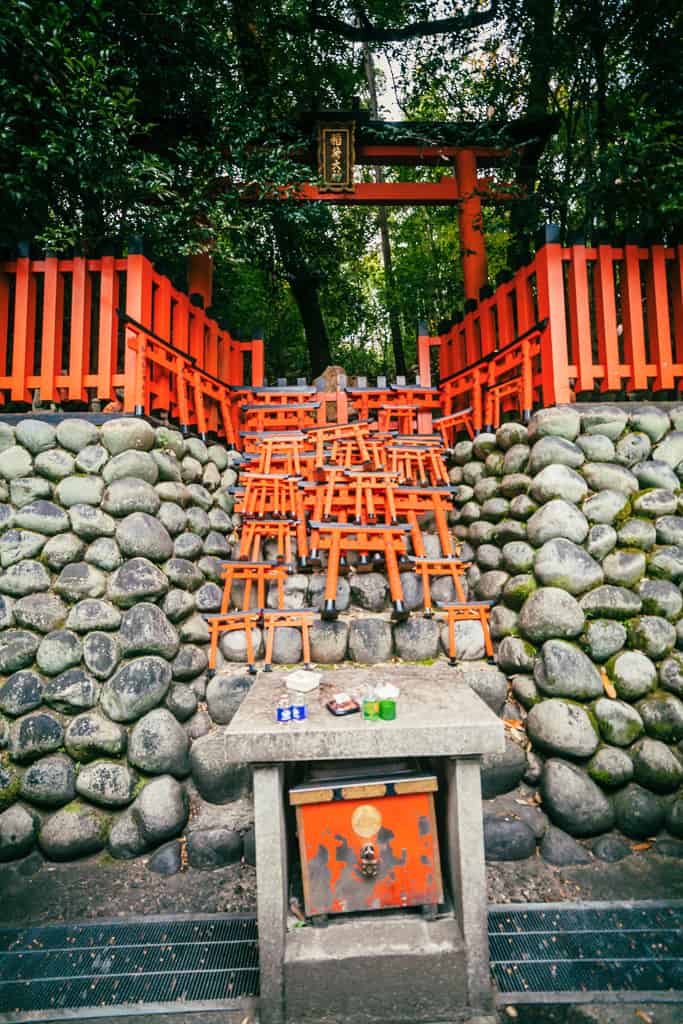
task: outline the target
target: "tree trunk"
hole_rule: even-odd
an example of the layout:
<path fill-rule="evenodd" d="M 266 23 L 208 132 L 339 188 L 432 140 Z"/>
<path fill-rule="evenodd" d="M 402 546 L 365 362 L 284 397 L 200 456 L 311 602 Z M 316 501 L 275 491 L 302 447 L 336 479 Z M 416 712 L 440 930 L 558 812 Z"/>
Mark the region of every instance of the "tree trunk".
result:
<path fill-rule="evenodd" d="M 607 186 L 606 165 L 607 151 L 609 139 L 609 126 L 607 100 L 607 74 L 606 51 L 608 36 L 605 26 L 605 17 L 600 0 L 592 0 L 589 33 L 590 48 L 595 71 L 596 93 L 596 136 L 598 160 L 598 178 L 602 203 L 602 213 L 607 231 L 611 234 L 614 229 L 614 214 L 611 189 Z"/>
<path fill-rule="evenodd" d="M 312 376 L 318 376 L 332 361 L 329 339 L 320 303 L 318 276 L 308 268 L 304 255 L 301 234 L 296 225 L 286 218 L 286 211 L 280 210 L 276 206 L 271 217 L 273 231 L 284 267 L 287 281 L 300 314 L 307 344 Z M 271 75 L 268 57 L 254 28 L 251 4 L 242 2 L 233 4 L 233 28 L 239 47 L 241 68 L 246 90 L 256 101 L 266 91 Z"/>
<path fill-rule="evenodd" d="M 300 313 L 308 347 L 312 378 L 319 376 L 332 362 L 329 339 L 319 299 L 318 283 L 312 274 L 300 270 L 289 277 L 289 286 Z"/>
<path fill-rule="evenodd" d="M 406 366 L 402 340 L 399 310 L 396 304 L 396 294 L 388 219 L 386 208 L 380 205 L 377 219 L 380 232 L 390 330 L 396 375 L 406 376 Z M 374 64 L 372 53 L 367 43 L 363 43 L 363 48 L 365 75 L 368 85 L 372 117 L 377 119 L 379 115 Z M 384 182 L 384 171 L 378 165 L 374 170 L 375 181 L 379 183 Z"/>
<path fill-rule="evenodd" d="M 547 113 L 550 80 L 552 68 L 555 0 L 525 0 L 525 13 L 528 25 L 526 32 L 526 47 L 530 69 L 529 84 L 525 107 L 525 116 L 530 119 L 541 118 Z M 517 172 L 517 183 L 525 190 L 526 198 L 515 201 L 512 206 L 510 221 L 511 232 L 510 255 L 513 261 L 528 254 L 539 217 L 538 202 L 534 192 L 543 145 L 531 145 L 526 147 Z"/>

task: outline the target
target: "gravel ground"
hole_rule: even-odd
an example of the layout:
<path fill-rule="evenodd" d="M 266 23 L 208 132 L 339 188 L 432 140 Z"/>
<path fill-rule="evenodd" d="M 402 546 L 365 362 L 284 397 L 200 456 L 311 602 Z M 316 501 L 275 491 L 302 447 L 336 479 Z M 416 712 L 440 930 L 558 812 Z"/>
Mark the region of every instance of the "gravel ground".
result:
<path fill-rule="evenodd" d="M 3 924 L 48 923 L 85 920 L 94 918 L 139 917 L 149 914 L 250 913 L 255 911 L 255 868 L 246 864 L 240 864 L 213 871 L 200 871 L 190 868 L 170 877 L 163 877 L 148 871 L 145 858 L 118 862 L 105 855 L 65 864 L 47 863 L 36 854 L 13 866 L 5 865 L 0 873 L 0 915 Z"/>
<path fill-rule="evenodd" d="M 243 863 L 212 871 L 199 871 L 191 868 L 166 878 L 148 871 L 146 858 L 118 862 L 105 855 L 65 864 L 48 863 L 36 853 L 15 865 L 4 865 L 0 874 L 0 920 L 7 925 L 174 913 L 255 913 L 255 868 Z M 488 896 L 490 903 L 683 898 L 683 873 L 680 860 L 664 857 L 649 850 L 635 853 L 614 866 L 597 860 L 590 865 L 558 868 L 548 864 L 539 856 L 516 862 L 487 864 Z"/>

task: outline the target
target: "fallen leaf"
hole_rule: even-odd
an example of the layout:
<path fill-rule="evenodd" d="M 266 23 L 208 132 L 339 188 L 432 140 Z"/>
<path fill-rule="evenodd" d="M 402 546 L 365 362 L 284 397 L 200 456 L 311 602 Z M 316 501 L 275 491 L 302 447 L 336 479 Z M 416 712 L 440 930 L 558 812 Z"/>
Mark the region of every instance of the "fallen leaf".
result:
<path fill-rule="evenodd" d="M 640 1009 L 636 1009 L 635 1016 L 644 1022 L 644 1024 L 654 1024 L 654 1018 L 648 1013 Z"/>
<path fill-rule="evenodd" d="M 642 842 L 644 843 L 633 844 L 631 847 L 632 851 L 641 851 L 649 849 L 653 844 L 650 842 Z"/>
<path fill-rule="evenodd" d="M 605 670 L 601 668 L 600 673 L 604 690 L 607 696 L 611 699 L 616 699 L 617 695 L 615 687 L 609 678 Z"/>
<path fill-rule="evenodd" d="M 504 719 L 504 724 L 512 729 L 522 729 L 524 722 L 520 719 Z"/>

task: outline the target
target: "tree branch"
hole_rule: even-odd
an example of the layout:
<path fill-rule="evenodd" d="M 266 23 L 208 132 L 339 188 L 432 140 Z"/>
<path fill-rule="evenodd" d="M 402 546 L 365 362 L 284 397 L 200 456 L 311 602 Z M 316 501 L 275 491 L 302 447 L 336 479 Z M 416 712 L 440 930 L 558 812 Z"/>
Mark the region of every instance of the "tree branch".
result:
<path fill-rule="evenodd" d="M 384 29 L 373 26 L 364 15 L 360 25 L 349 24 L 333 16 L 325 15 L 312 12 L 308 20 L 308 29 L 320 31 L 327 31 L 353 42 L 383 43 L 403 41 L 423 37 L 466 31 L 490 23 L 497 15 L 497 0 L 492 0 L 491 5 L 485 11 L 476 11 L 452 17 L 418 22 L 399 28 Z M 300 23 L 293 30 L 299 34 L 303 30 Z"/>

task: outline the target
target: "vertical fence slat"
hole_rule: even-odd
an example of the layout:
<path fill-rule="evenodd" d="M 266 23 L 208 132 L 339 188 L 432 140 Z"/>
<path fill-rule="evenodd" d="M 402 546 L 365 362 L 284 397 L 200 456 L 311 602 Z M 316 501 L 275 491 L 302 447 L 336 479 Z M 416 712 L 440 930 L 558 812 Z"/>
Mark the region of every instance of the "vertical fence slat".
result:
<path fill-rule="evenodd" d="M 70 335 L 69 365 L 66 369 L 68 400 L 81 401 L 86 397 L 83 380 L 89 347 L 91 315 L 91 283 L 86 257 L 74 257 L 72 275 L 71 325 Z"/>
<path fill-rule="evenodd" d="M 44 276 L 43 313 L 41 341 L 40 384 L 40 402 L 54 402 L 57 398 L 55 377 L 61 372 L 62 365 L 63 278 L 59 271 L 59 261 L 54 258 L 49 258 L 44 261 Z"/>
<path fill-rule="evenodd" d="M 533 266 L 524 268 L 515 275 L 515 291 L 517 315 L 517 334 L 522 334 L 533 326 L 535 319 L 533 296 L 531 289 L 531 277 L 533 270 Z M 545 247 L 540 252 L 545 252 Z"/>
<path fill-rule="evenodd" d="M 601 387 L 602 391 L 620 390 L 621 385 L 620 361 L 617 330 L 616 301 L 614 283 L 614 260 L 612 247 L 605 245 L 599 245 L 597 252 L 594 277 L 594 292 L 596 327 L 599 357 L 604 371 Z"/>
<path fill-rule="evenodd" d="M 97 388 L 97 398 L 108 401 L 114 398 L 113 377 L 116 365 L 117 319 L 119 285 L 114 256 L 104 256 L 101 261 L 99 334 L 98 339 Z"/>
<path fill-rule="evenodd" d="M 625 359 L 630 367 L 630 377 L 625 384 L 628 391 L 643 390 L 648 386 L 647 365 L 641 286 L 639 246 L 635 245 L 624 245 L 623 270 L 621 281 L 621 307 L 624 336 L 624 347 Z"/>
<path fill-rule="evenodd" d="M 673 250 L 672 285 L 673 318 L 674 332 L 674 348 L 676 363 L 680 365 L 683 361 L 683 245 L 678 245 Z M 2 330 L 2 324 L 0 320 L 0 339 Z"/>
<path fill-rule="evenodd" d="M 493 309 L 495 300 L 491 297 L 481 302 L 479 308 L 479 319 L 480 329 L 481 351 L 482 356 L 485 356 L 496 350 L 498 346 Z"/>
<path fill-rule="evenodd" d="M 164 339 L 171 340 L 171 326 L 172 308 L 171 303 L 172 287 L 171 282 L 166 276 L 154 274 L 154 283 L 156 287 L 153 291 L 153 318 L 154 332 Z M 150 369 L 153 386 L 152 390 L 156 397 L 155 407 L 170 412 L 171 402 L 171 377 L 167 368 L 156 365 Z"/>
<path fill-rule="evenodd" d="M 498 333 L 498 341 L 499 347 L 503 347 L 514 339 L 515 335 L 511 298 L 512 284 L 504 284 L 497 289 L 495 298 L 497 305 Z"/>
<path fill-rule="evenodd" d="M 591 334 L 591 323 L 586 252 L 585 245 L 576 245 L 571 248 L 571 259 L 569 264 L 568 287 L 570 330 L 573 346 L 573 351 L 577 366 L 576 391 L 592 391 L 595 385 L 595 381 Z"/>
<path fill-rule="evenodd" d="M 8 274 L 0 271 L 0 377 L 4 377 L 7 371 L 7 360 L 9 341 L 9 319 L 10 287 Z M 4 396 L 0 392 L 0 405 L 4 400 Z"/>
<path fill-rule="evenodd" d="M 466 366 L 476 361 L 482 356 L 477 343 L 475 325 L 475 319 L 473 314 L 468 314 L 464 321 L 464 338 L 465 358 Z"/>
<path fill-rule="evenodd" d="M 420 382 L 423 387 L 431 387 L 431 361 L 430 357 L 431 347 L 431 338 L 420 330 L 422 323 L 421 321 L 419 331 L 417 342 L 418 362 L 418 371 Z"/>
<path fill-rule="evenodd" d="M 174 307 L 173 314 L 173 345 L 182 351 L 188 353 L 189 351 L 189 301 L 186 296 L 180 295 Z"/>
<path fill-rule="evenodd" d="M 151 322 L 152 302 L 152 265 L 142 254 L 134 254 L 128 256 L 126 284 L 126 313 L 144 326 L 149 326 Z M 124 412 L 135 412 L 134 382 L 136 378 L 137 355 L 130 345 L 126 345 L 124 371 Z"/>
<path fill-rule="evenodd" d="M 672 353 L 666 268 L 666 251 L 664 245 L 651 246 L 648 270 L 647 289 L 648 322 L 651 352 L 656 362 L 657 373 L 652 389 L 671 389 L 674 385 L 674 377 L 672 363 Z"/>
<path fill-rule="evenodd" d="M 32 338 L 35 315 L 35 287 L 31 273 L 30 260 L 26 257 L 16 259 L 15 307 L 11 373 L 12 375 L 11 400 L 21 402 L 30 401 L 30 395 L 27 386 L 27 380 L 30 370 L 30 353 L 32 349 Z"/>
<path fill-rule="evenodd" d="M 565 312 L 562 250 L 559 244 L 547 244 L 541 248 L 536 257 L 536 273 L 540 319 L 548 319 L 548 325 L 542 336 L 541 345 L 541 366 L 543 385 L 543 406 L 566 403 L 571 400 L 568 371 L 567 329 Z M 525 329 L 519 323 L 520 333 Z"/>
<path fill-rule="evenodd" d="M 198 365 L 202 365 L 204 354 L 204 318 L 199 309 L 195 306 L 190 320 L 189 333 L 189 351 L 191 356 L 196 360 Z"/>
<path fill-rule="evenodd" d="M 229 334 L 223 333 L 220 337 L 218 347 L 218 365 L 217 376 L 225 383 L 232 383 L 230 376 L 231 370 L 230 361 L 232 342 Z"/>
<path fill-rule="evenodd" d="M 264 385 L 264 342 L 262 338 L 252 339 L 251 346 L 251 369 L 252 385 L 259 387 Z"/>

